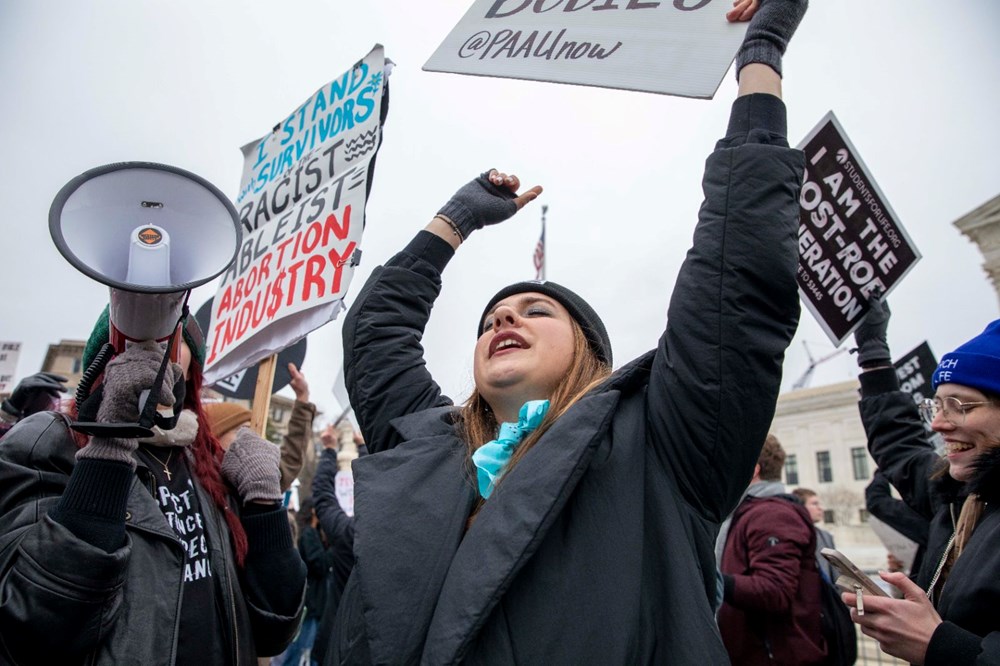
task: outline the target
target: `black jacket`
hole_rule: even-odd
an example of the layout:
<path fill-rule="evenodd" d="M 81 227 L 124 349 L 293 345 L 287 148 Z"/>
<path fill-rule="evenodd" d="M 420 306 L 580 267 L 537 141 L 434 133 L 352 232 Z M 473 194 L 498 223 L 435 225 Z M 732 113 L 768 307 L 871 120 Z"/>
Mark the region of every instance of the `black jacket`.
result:
<path fill-rule="evenodd" d="M 125 514 L 126 544 L 110 553 L 85 541 L 48 515 L 58 503 L 74 469 L 76 448 L 63 417 L 46 411 L 19 422 L 0 443 L 0 600 L 0 663 L 36 664 L 110 663 L 171 664 L 176 650 L 185 550 L 151 493 L 152 476 L 140 460 L 129 492 Z M 192 479 L 199 497 L 211 549 L 210 562 L 219 600 L 223 602 L 226 633 L 219 638 L 226 643 L 230 664 L 255 665 L 257 655 L 279 654 L 296 633 L 304 590 L 304 569 L 295 551 L 283 510 L 261 518 L 276 525 L 263 530 L 275 551 L 265 555 L 248 554 L 246 570 L 238 573 L 226 522 L 210 496 Z M 293 562 L 292 579 L 300 584 L 279 595 L 264 594 L 265 586 L 253 583 L 273 574 L 267 564 Z M 244 518 L 250 540 L 252 530 Z"/>
<path fill-rule="evenodd" d="M 477 498 L 475 475 L 455 425 L 456 411 L 426 370 L 420 340 L 452 248 L 438 237 L 422 231 L 404 251 L 373 272 L 344 323 L 346 383 L 371 455 L 355 461 L 355 567 L 341 601 L 333 662 L 395 664 L 512 663 L 541 664 L 729 663 L 709 603 L 715 596 L 714 542 L 719 524 L 734 507 L 746 487 L 773 415 L 784 353 L 797 324 L 799 308 L 795 278 L 798 195 L 804 165 L 802 155 L 765 130 L 756 138 L 774 145 L 744 142 L 763 108 L 781 106 L 775 98 L 752 97 L 734 104 L 734 131 L 708 159 L 704 181 L 705 197 L 692 248 L 679 274 L 668 311 L 669 323 L 657 348 L 624 367 L 562 415 L 511 470 L 466 531 L 467 520 Z"/>
<path fill-rule="evenodd" d="M 1000 664 L 1000 505 L 1000 450 L 983 457 L 975 478 L 962 490 L 950 479 L 934 481 L 929 477 L 940 468 L 941 462 L 928 440 L 912 397 L 900 391 L 895 371 L 888 368 L 861 373 L 862 398 L 860 405 L 861 417 L 867 433 L 869 448 L 879 467 L 909 506 L 930 520 L 927 552 L 917 582 L 926 590 L 945 550 L 944 545 L 953 532 L 966 491 L 978 492 L 988 505 L 964 550 L 953 567 L 934 605 L 944 621 L 935 632 L 928 647 L 925 665 Z"/>
<path fill-rule="evenodd" d="M 327 594 L 324 611 L 320 618 L 317 636 L 312 649 L 312 657 L 319 663 L 324 663 L 332 636 L 337 609 L 344 589 L 354 564 L 354 520 L 344 512 L 337 499 L 335 481 L 338 470 L 337 450 L 324 448 L 312 484 L 312 494 L 320 524 L 329 544 L 330 569 L 327 581 Z"/>

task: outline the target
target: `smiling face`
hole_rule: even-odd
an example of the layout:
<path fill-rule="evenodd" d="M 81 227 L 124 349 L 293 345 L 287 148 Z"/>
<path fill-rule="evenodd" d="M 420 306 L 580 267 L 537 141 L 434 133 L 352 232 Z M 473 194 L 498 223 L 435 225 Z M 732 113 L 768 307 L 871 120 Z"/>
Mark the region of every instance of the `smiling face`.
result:
<path fill-rule="evenodd" d="M 975 460 L 986 451 L 1000 446 L 1000 404 L 990 403 L 966 408 L 963 424 L 961 413 L 951 414 L 947 419 L 943 413 L 938 413 L 931 424 L 932 429 L 941 434 L 945 442 L 945 451 L 949 466 L 949 473 L 956 481 L 965 482 L 972 478 Z M 949 383 L 938 386 L 936 396 L 941 399 L 953 397 L 963 403 L 980 402 L 988 401 L 990 398 L 977 389 L 954 383 Z"/>
<path fill-rule="evenodd" d="M 527 292 L 513 295 L 499 301 L 485 317 L 481 334 L 477 342 L 474 359 L 474 378 L 477 389 L 496 414 L 498 421 L 516 421 L 519 408 L 527 400 L 548 399 L 559 384 L 568 374 L 574 358 L 574 323 L 566 308 L 552 298 L 536 292 Z"/>

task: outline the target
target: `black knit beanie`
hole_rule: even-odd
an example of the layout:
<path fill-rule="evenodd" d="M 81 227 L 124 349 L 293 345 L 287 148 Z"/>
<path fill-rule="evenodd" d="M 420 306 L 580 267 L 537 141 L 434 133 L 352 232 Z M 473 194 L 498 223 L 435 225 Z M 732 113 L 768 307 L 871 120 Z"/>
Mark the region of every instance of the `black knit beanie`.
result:
<path fill-rule="evenodd" d="M 567 288 L 551 281 L 523 281 L 505 287 L 490 299 L 477 323 L 477 340 L 482 332 L 482 323 L 486 315 L 497 302 L 512 295 L 529 292 L 536 292 L 551 297 L 565 307 L 569 313 L 580 326 L 592 350 L 601 361 L 612 367 L 612 350 L 609 336 L 602 321 L 594 309 L 581 297 Z"/>

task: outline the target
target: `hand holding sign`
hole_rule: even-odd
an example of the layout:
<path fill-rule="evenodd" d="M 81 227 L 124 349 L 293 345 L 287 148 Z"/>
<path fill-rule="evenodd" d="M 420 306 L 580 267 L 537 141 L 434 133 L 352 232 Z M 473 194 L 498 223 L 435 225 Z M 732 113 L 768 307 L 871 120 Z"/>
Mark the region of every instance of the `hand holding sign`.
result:
<path fill-rule="evenodd" d="M 891 365 L 891 356 L 887 342 L 887 328 L 890 316 L 890 310 L 882 292 L 877 290 L 872 295 L 869 301 L 869 312 L 855 331 L 855 340 L 857 344 L 858 356 L 857 362 L 860 367 L 865 368 Z"/>
<path fill-rule="evenodd" d="M 751 63 L 760 63 L 768 66 L 781 76 L 781 61 L 788 43 L 805 13 L 808 5 L 807 0 L 737 0 L 734 4 L 734 9 L 727 13 L 727 18 L 730 22 L 751 20 L 741 48 L 736 55 L 736 75 L 738 80 L 742 68 Z"/>

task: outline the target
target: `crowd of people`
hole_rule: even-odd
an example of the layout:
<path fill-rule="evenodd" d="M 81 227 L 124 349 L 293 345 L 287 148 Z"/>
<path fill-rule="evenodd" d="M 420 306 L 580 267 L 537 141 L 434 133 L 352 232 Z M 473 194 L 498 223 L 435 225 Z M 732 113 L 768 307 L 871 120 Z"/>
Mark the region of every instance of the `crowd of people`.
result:
<path fill-rule="evenodd" d="M 911 573 L 881 573 L 897 597 L 833 591 L 839 574 L 822 553 L 834 539 L 818 526 L 824 511 L 815 491 L 782 485 L 785 451 L 770 431 L 785 352 L 799 321 L 797 236 L 804 155 L 788 146 L 781 80 L 781 58 L 806 9 L 806 0 L 736 0 L 727 20 L 750 22 L 735 62 L 739 88 L 724 135 L 707 161 L 695 238 L 669 298 L 668 321 L 653 350 L 616 368 L 609 334 L 599 314 L 579 293 L 551 281 L 518 282 L 500 289 L 477 314 L 473 393 L 460 405 L 444 394 L 427 369 L 421 341 L 448 262 L 473 233 L 506 221 L 541 194 L 541 186 L 523 189 L 516 175 L 491 168 L 460 188 L 398 254 L 376 269 L 354 299 L 343 326 L 345 379 L 360 431 L 323 430 L 318 461 L 312 461 L 316 411 L 303 373 L 289 367 L 296 401 L 288 434 L 279 447 L 250 429 L 251 413 L 240 405 L 203 401 L 204 338 L 193 317 L 179 323 L 178 348 L 144 340 L 109 353 L 109 314 L 102 313 L 89 339 L 83 365 L 98 370 L 94 389 L 58 406 L 66 378 L 46 372 L 24 379 L 0 409 L 0 664 L 78 664 L 317 664 L 853 664 L 854 626 L 877 640 L 884 652 L 920 665 L 1000 663 L 1000 489 L 1000 320 L 945 357 L 934 375 L 935 396 L 920 407 L 899 388 L 887 341 L 889 306 L 877 292 L 855 336 L 861 373 L 860 415 L 880 474 L 867 493 L 872 512 L 919 540 L 922 555 Z M 335 486 L 345 440 L 353 443 L 354 512 L 344 511 Z M 283 502 L 295 478 L 315 462 L 310 494 L 290 513 Z M 140 422 L 147 399 L 176 414 L 146 432 L 118 426 Z M 945 438 L 945 456 L 934 452 L 924 422 Z M 81 413 L 104 427 L 80 432 Z"/>

